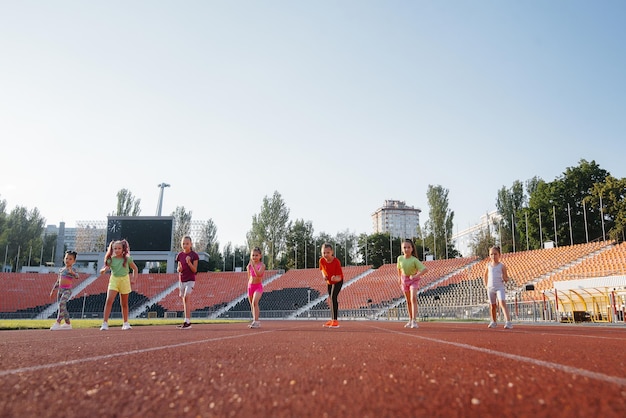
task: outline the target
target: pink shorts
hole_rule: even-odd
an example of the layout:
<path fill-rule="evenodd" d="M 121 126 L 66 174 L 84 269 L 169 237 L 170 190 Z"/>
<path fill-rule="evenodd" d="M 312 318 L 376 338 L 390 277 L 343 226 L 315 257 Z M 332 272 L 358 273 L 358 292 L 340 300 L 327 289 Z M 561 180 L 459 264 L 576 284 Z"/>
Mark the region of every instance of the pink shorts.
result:
<path fill-rule="evenodd" d="M 419 287 L 420 278 L 419 277 L 411 279 L 411 277 L 409 276 L 404 276 L 403 274 L 402 279 L 402 289 L 404 293 L 409 292 L 411 288 L 416 289 L 420 288 Z"/>
<path fill-rule="evenodd" d="M 263 287 L 262 283 L 249 283 L 248 286 L 248 294 L 249 298 L 253 298 L 254 293 L 263 293 Z"/>

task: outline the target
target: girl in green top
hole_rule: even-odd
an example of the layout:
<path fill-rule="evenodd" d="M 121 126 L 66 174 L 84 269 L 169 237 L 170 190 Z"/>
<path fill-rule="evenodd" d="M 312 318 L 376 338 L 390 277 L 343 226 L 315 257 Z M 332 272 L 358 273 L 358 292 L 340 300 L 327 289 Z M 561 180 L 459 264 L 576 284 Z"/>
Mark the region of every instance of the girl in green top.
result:
<path fill-rule="evenodd" d="M 109 281 L 107 297 L 105 305 L 103 322 L 100 330 L 108 330 L 108 321 L 111 311 L 113 303 L 118 293 L 120 294 L 120 304 L 122 309 L 123 323 L 122 330 L 130 330 L 131 327 L 128 321 L 129 310 L 128 299 L 131 292 L 131 284 L 135 284 L 135 278 L 138 273 L 138 269 L 131 256 L 128 242 L 124 240 L 112 241 L 109 246 L 104 261 L 104 266 L 99 272 L 104 273 L 109 269 L 111 273 Z M 129 266 L 132 270 L 132 280 L 129 276 Z"/>
<path fill-rule="evenodd" d="M 418 328 L 417 319 L 417 295 L 419 287 L 420 278 L 429 270 L 418 260 L 414 244 L 411 239 L 405 239 L 402 245 L 403 254 L 397 258 L 397 265 L 399 277 L 399 281 L 407 302 L 407 308 L 409 316 L 409 322 L 404 326 L 407 328 Z"/>

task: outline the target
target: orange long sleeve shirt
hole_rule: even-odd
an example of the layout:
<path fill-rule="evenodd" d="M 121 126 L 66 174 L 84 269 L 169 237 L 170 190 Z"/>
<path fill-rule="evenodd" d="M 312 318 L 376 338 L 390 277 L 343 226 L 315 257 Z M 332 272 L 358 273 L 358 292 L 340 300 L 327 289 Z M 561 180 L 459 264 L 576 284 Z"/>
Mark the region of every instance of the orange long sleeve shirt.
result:
<path fill-rule="evenodd" d="M 339 259 L 335 257 L 331 262 L 327 262 L 325 258 L 321 257 L 319 261 L 319 268 L 322 272 L 322 273 L 326 280 L 327 284 L 335 284 L 330 281 L 331 276 L 340 276 L 343 281 L 344 277 L 343 273 Z"/>

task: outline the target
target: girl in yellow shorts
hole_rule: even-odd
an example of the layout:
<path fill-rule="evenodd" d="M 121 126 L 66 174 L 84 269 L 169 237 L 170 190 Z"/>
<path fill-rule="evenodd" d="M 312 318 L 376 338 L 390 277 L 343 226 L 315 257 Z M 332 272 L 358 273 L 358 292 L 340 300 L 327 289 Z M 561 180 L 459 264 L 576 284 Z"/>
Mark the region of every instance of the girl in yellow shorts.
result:
<path fill-rule="evenodd" d="M 120 241 L 112 241 L 109 246 L 104 261 L 104 266 L 99 272 L 104 273 L 109 269 L 111 273 L 109 281 L 107 297 L 105 305 L 103 322 L 100 330 L 108 330 L 108 321 L 111 311 L 113 303 L 118 293 L 120 294 L 120 303 L 122 311 L 123 321 L 122 330 L 130 330 L 131 326 L 128 322 L 129 307 L 128 302 L 129 295 L 131 292 L 131 283 L 133 284 L 138 273 L 138 269 L 131 256 L 128 242 L 125 239 Z M 132 270 L 132 280 L 129 276 L 129 266 Z"/>

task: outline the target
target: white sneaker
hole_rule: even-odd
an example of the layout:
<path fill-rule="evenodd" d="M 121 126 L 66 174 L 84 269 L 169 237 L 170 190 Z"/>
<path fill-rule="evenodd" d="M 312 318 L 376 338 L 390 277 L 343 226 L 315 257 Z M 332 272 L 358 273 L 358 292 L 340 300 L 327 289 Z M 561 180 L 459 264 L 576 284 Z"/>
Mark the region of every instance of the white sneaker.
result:
<path fill-rule="evenodd" d="M 406 323 L 404 327 L 407 328 L 412 328 L 413 324 L 413 321 L 412 320 L 408 320 L 410 321 Z"/>
<path fill-rule="evenodd" d="M 57 322 L 55 322 L 50 328 L 50 330 L 59 330 L 61 329 L 61 325 Z"/>
<path fill-rule="evenodd" d="M 497 324 L 495 321 L 490 321 L 489 326 L 488 324 L 488 328 L 496 328 Z"/>
<path fill-rule="evenodd" d="M 416 320 L 414 320 L 413 319 L 411 328 L 419 328 L 418 324 Z"/>
<path fill-rule="evenodd" d="M 109 329 L 108 324 L 107 322 L 103 322 L 100 328 L 101 331 L 105 331 Z"/>
<path fill-rule="evenodd" d="M 131 329 L 131 325 L 127 322 L 124 322 L 122 328 L 122 330 L 129 330 Z"/>
<path fill-rule="evenodd" d="M 71 324 L 65 323 L 61 325 L 60 325 L 59 329 L 64 330 L 71 330 L 72 328 Z"/>
<path fill-rule="evenodd" d="M 513 327 L 511 322 L 510 321 L 506 321 L 508 322 L 505 322 L 504 328 L 507 329 L 512 329 Z"/>
<path fill-rule="evenodd" d="M 251 328 L 260 328 L 261 325 L 259 321 L 254 321 L 248 326 Z"/>

